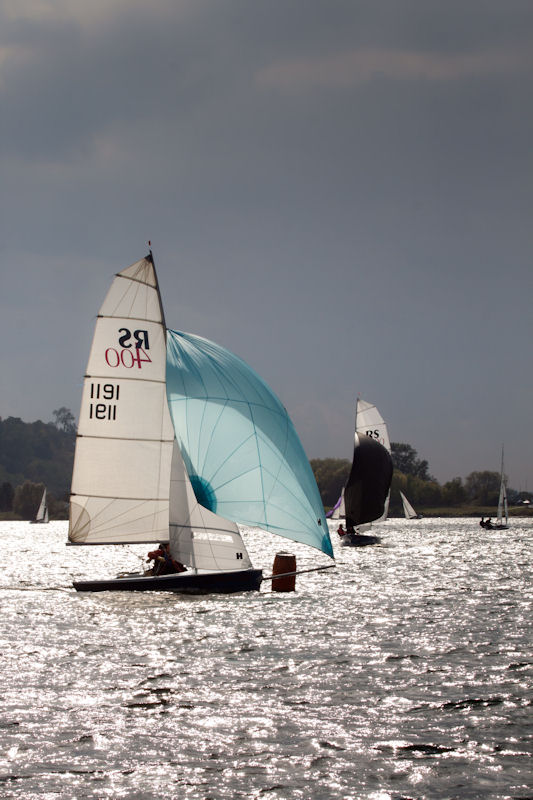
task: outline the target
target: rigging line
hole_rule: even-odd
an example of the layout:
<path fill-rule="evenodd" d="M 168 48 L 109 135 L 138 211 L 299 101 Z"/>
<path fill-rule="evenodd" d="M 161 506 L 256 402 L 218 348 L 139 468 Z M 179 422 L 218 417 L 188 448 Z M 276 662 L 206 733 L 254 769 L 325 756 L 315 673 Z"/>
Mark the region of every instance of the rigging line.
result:
<path fill-rule="evenodd" d="M 288 576 L 293 576 L 312 572 L 319 571 L 336 568 L 337 566 L 335 562 L 334 564 L 317 567 L 308 569 L 290 572 L 267 576 L 262 576 L 260 581 L 273 580 Z"/>

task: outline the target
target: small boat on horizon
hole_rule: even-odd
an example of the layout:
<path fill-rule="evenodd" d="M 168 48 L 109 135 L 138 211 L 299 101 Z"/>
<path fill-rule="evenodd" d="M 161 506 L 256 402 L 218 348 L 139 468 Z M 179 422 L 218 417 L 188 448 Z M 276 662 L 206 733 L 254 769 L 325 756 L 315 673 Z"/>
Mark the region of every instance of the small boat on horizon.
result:
<path fill-rule="evenodd" d="M 47 491 L 45 486 L 43 492 L 38 510 L 35 519 L 30 521 L 33 524 L 45 524 L 49 522 L 49 515 L 47 501 Z"/>
<path fill-rule="evenodd" d="M 500 480 L 500 487 L 497 511 L 497 516 L 496 523 L 493 523 L 489 517 L 486 521 L 482 516 L 480 526 L 488 530 L 501 530 L 508 529 L 509 525 L 508 524 L 509 517 L 508 512 L 508 505 L 506 485 L 506 478 L 504 472 L 504 449 L 502 445 L 501 457 Z"/>
<path fill-rule="evenodd" d="M 418 514 L 413 507 L 406 497 L 404 493 L 400 490 L 400 494 L 405 518 L 409 520 L 417 520 L 422 519 L 422 515 Z"/>

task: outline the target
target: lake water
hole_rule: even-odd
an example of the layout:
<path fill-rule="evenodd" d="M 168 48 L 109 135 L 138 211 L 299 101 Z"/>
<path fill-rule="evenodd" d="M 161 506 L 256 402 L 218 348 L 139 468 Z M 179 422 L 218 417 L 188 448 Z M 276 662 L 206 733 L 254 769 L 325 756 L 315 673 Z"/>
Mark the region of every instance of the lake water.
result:
<path fill-rule="evenodd" d="M 72 578 L 110 577 L 123 569 L 136 569 L 148 547 L 65 548 L 66 522 L 39 526 L 22 523 L 0 523 L 1 654 L 0 789 L 1 798 L 95 798 L 227 800 L 346 799 L 533 798 L 530 749 L 533 737 L 532 574 L 533 521 L 513 519 L 510 531 L 485 533 L 474 520 L 391 521 L 378 525 L 382 546 L 342 549 L 335 540 L 337 569 L 298 576 L 295 594 L 272 593 L 267 582 L 260 593 L 197 597 L 150 593 L 77 594 L 71 587 Z M 291 549 L 301 569 L 329 562 L 322 554 L 258 532 L 248 532 L 247 541 L 254 564 L 269 574 L 276 551 Z"/>

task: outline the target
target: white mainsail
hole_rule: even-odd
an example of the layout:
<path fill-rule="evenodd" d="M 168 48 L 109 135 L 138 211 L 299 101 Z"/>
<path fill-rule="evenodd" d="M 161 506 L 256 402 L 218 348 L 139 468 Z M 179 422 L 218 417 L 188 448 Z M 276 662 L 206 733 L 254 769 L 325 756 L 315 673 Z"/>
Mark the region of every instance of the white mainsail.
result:
<path fill-rule="evenodd" d="M 168 512 L 171 458 L 174 435 L 167 408 L 165 380 L 166 362 L 165 326 L 154 267 L 151 259 L 145 258 L 133 264 L 115 277 L 98 315 L 83 390 L 73 473 L 70 512 L 69 540 L 74 543 L 103 544 L 159 541 L 168 539 Z"/>
<path fill-rule="evenodd" d="M 35 522 L 38 523 L 48 523 L 49 520 L 47 502 L 47 493 L 45 488 L 43 492 L 39 508 L 36 515 Z"/>
<path fill-rule="evenodd" d="M 508 505 L 506 487 L 506 482 L 504 472 L 504 457 L 503 446 L 502 448 L 500 482 L 500 489 L 497 513 L 497 526 L 503 527 L 508 525 Z"/>
<path fill-rule="evenodd" d="M 356 404 L 356 413 L 355 434 L 363 434 L 377 441 L 384 446 L 387 451 L 391 454 L 391 446 L 387 426 L 381 414 L 378 410 L 375 404 L 365 401 L 358 397 Z M 382 521 L 387 518 L 390 499 L 390 493 L 385 502 L 384 511 L 382 515 L 376 522 Z"/>
<path fill-rule="evenodd" d="M 404 515 L 406 519 L 417 519 L 419 516 L 405 496 L 401 490 L 400 493 L 403 507 Z"/>
<path fill-rule="evenodd" d="M 98 316 L 84 383 L 74 464 L 70 510 L 69 541 L 78 544 L 116 544 L 169 541 L 173 557 L 198 569 L 249 569 L 250 562 L 236 524 L 218 517 L 198 505 L 175 440 L 166 397 L 166 330 L 155 270 L 151 254 L 116 275 Z"/>

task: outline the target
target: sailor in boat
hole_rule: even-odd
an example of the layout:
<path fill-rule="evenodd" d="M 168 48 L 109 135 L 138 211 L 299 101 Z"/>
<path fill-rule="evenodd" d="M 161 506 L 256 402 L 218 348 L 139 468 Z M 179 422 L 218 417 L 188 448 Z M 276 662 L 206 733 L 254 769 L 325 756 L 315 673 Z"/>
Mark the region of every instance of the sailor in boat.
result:
<path fill-rule="evenodd" d="M 186 571 L 186 567 L 180 562 L 174 559 L 171 555 L 168 543 L 160 543 L 157 550 L 147 553 L 147 562 L 154 561 L 154 565 L 144 574 L 156 576 L 167 574 L 173 574 Z"/>
<path fill-rule="evenodd" d="M 342 524 L 340 524 L 338 529 L 337 530 L 338 535 L 341 537 L 345 536 L 346 534 L 346 529 L 345 531 Z"/>
<path fill-rule="evenodd" d="M 482 516 L 479 524 L 480 524 L 481 527 L 485 527 L 485 523 L 486 524 L 484 520 L 484 516 Z"/>

